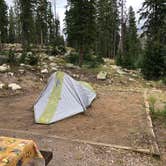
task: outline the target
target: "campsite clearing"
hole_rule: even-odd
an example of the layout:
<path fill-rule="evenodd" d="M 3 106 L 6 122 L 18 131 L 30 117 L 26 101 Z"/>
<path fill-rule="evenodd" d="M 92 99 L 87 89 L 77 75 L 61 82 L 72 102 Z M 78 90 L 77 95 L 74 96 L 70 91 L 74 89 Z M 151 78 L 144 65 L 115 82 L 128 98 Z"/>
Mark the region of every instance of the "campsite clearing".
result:
<path fill-rule="evenodd" d="M 58 162 L 58 166 L 65 165 L 91 165 L 104 166 L 131 165 L 140 166 L 140 162 L 144 166 L 155 166 L 162 165 L 161 161 L 152 157 L 153 156 L 142 153 L 138 153 L 131 150 L 123 150 L 127 147 L 134 149 L 140 148 L 143 151 L 151 150 L 153 146 L 153 138 L 148 126 L 144 103 L 144 83 L 138 84 L 138 80 L 130 82 L 128 86 L 126 86 L 126 81 L 129 76 L 119 76 L 112 74 L 113 82 L 110 86 L 108 80 L 102 81 L 95 81 L 95 76 L 94 72 L 88 71 L 75 71 L 75 73 L 81 73 L 85 81 L 88 80 L 91 82 L 97 93 L 97 97 L 90 108 L 85 113 L 77 115 L 51 125 L 40 125 L 34 123 L 34 119 L 33 106 L 36 100 L 46 83 L 47 77 L 41 75 L 37 72 L 26 70 L 25 75 L 18 75 L 16 71 L 13 77 L 6 76 L 5 73 L 0 74 L 0 81 L 6 83 L 14 82 L 21 84 L 22 90 L 13 92 L 9 89 L 0 91 L 0 109 L 1 113 L 0 130 L 1 135 L 21 137 L 22 138 L 32 138 L 38 143 L 43 150 L 52 150 L 54 154 L 54 158 L 50 166 Z M 162 132 L 156 128 L 158 134 L 159 140 L 164 138 L 164 126 Z M 160 141 L 161 145 L 160 146 L 163 150 L 165 147 L 165 143 Z M 74 70 L 67 70 L 71 74 Z M 122 148 L 114 148 L 114 146 L 123 147 Z"/>

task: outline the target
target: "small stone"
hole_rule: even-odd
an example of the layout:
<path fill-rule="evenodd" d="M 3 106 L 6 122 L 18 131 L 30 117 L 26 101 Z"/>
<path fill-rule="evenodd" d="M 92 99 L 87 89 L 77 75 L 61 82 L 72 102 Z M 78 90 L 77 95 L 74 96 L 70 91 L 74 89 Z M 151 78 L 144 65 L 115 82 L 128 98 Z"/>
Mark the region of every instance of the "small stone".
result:
<path fill-rule="evenodd" d="M 21 69 L 17 71 L 20 73 L 23 74 L 25 73 L 25 70 Z"/>
<path fill-rule="evenodd" d="M 78 78 L 81 77 L 77 74 L 73 74 L 74 79 L 75 78 Z"/>
<path fill-rule="evenodd" d="M 53 56 L 49 56 L 48 58 L 50 61 L 54 61 L 55 59 L 55 57 Z"/>
<path fill-rule="evenodd" d="M 21 90 L 22 89 L 21 86 L 15 83 L 12 83 L 7 86 L 13 90 L 13 91 L 17 90 Z"/>
<path fill-rule="evenodd" d="M 108 73 L 104 71 L 102 71 L 98 73 L 97 78 L 99 80 L 106 80 Z"/>
<path fill-rule="evenodd" d="M 14 73 L 10 72 L 7 74 L 12 77 L 14 76 Z"/>
<path fill-rule="evenodd" d="M 20 66 L 23 67 L 26 65 L 22 63 L 21 62 Z"/>
<path fill-rule="evenodd" d="M 121 75 L 123 75 L 127 73 L 121 70 L 122 69 L 117 69 L 116 72 Z"/>
<path fill-rule="evenodd" d="M 10 70 L 10 66 L 6 64 L 4 64 L 0 66 L 0 72 L 6 72 Z"/>
<path fill-rule="evenodd" d="M 80 67 L 78 66 L 76 66 L 70 63 L 67 63 L 66 66 L 67 68 L 76 69 L 80 69 Z"/>
<path fill-rule="evenodd" d="M 133 81 L 131 82 L 137 81 L 135 79 L 131 78 L 129 78 L 129 81 Z"/>
<path fill-rule="evenodd" d="M 44 74 L 48 74 L 49 73 L 48 69 L 44 69 L 40 71 L 42 72 L 40 73 Z"/>
<path fill-rule="evenodd" d="M 51 68 L 52 67 L 56 67 L 57 65 L 58 64 L 51 62 L 53 63 L 50 63 Z"/>
<path fill-rule="evenodd" d="M 51 72 L 55 72 L 59 70 L 55 67 L 51 67 Z"/>
<path fill-rule="evenodd" d="M 5 85 L 4 83 L 0 83 L 0 89 L 2 89 L 6 86 Z"/>

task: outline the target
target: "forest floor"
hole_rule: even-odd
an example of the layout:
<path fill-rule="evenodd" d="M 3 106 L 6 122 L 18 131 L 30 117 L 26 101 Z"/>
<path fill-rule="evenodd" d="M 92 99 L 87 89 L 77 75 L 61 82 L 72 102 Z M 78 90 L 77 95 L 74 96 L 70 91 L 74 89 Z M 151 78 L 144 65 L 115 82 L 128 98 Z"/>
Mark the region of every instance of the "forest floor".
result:
<path fill-rule="evenodd" d="M 157 105 L 156 107 L 158 108 L 162 107 L 164 102 L 166 102 L 166 87 L 159 82 L 146 81 L 142 77 L 139 71 L 129 70 L 123 70 L 119 68 L 111 61 L 107 60 L 103 66 L 93 69 L 81 68 L 65 64 L 63 58 L 53 58 L 50 60 L 47 59 L 44 63 L 44 68 L 41 65 L 37 67 L 28 66 L 24 66 L 12 68 L 10 72 L 0 73 L 0 83 L 8 84 L 13 82 L 19 84 L 22 88 L 21 90 L 13 91 L 8 88 L 0 89 L 0 135 L 21 137 L 22 138 L 34 139 L 39 145 L 41 149 L 54 151 L 53 152 L 54 157 L 49 166 L 89 166 L 93 165 L 100 166 L 161 166 L 165 165 L 166 157 L 166 119 L 163 117 L 152 117 L 154 127 L 154 131 L 157 137 L 157 141 L 161 154 L 161 158 L 157 158 L 143 152 L 135 152 L 130 149 L 125 151 L 125 147 L 129 147 L 133 149 L 142 149 L 143 151 L 150 150 L 153 146 L 153 140 L 147 120 L 147 115 L 145 110 L 144 95 L 145 90 L 148 90 L 148 97 L 155 96 Z M 48 78 L 52 72 L 49 68 L 52 62 L 58 69 L 66 72 L 76 79 L 86 81 L 92 84 L 97 93 L 97 97 L 90 108 L 83 114 L 80 114 L 51 125 L 40 125 L 34 123 L 33 105 L 42 90 L 46 84 Z M 108 75 L 106 80 L 97 80 L 96 77 L 99 71 L 107 71 Z M 48 73 L 42 74 L 41 69 L 48 68 Z"/>

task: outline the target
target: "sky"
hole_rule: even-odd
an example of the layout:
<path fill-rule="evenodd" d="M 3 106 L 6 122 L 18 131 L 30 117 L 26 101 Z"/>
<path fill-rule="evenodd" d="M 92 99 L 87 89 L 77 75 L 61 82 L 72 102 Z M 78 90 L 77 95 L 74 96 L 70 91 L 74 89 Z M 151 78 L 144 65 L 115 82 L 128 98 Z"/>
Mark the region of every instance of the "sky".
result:
<path fill-rule="evenodd" d="M 63 25 L 64 25 L 63 21 L 65 17 L 65 7 L 67 3 L 67 0 L 56 0 L 57 10 L 57 14 L 59 17 L 61 25 L 61 29 L 63 29 Z M 137 12 L 141 7 L 144 0 L 126 0 L 127 9 L 130 5 L 131 6 L 134 8 L 135 12 Z M 13 0 L 6 0 L 6 2 L 10 5 L 11 5 Z M 137 14 L 136 15 L 138 21 L 138 19 L 139 15 Z M 49 0 L 53 2 L 55 0 Z"/>

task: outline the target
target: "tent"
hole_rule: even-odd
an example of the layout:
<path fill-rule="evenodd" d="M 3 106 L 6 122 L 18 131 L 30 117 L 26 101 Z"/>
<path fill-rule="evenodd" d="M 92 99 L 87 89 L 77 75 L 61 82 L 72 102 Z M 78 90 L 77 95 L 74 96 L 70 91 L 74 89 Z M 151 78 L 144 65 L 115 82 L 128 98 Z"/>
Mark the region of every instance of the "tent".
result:
<path fill-rule="evenodd" d="M 93 89 L 88 83 L 84 82 L 79 82 L 75 80 L 68 75 L 62 72 L 57 72 L 53 74 L 52 74 L 49 80 L 47 85 L 39 97 L 37 101 L 34 106 L 34 110 L 35 122 L 41 124 L 51 124 L 55 122 L 59 121 L 85 111 L 88 106 L 90 106 L 91 102 L 95 99 L 96 95 Z"/>

